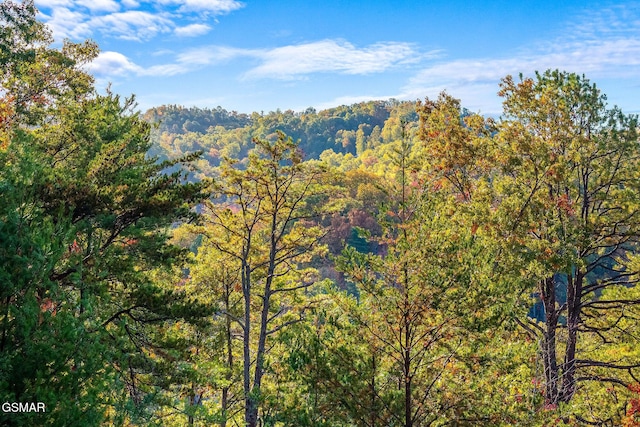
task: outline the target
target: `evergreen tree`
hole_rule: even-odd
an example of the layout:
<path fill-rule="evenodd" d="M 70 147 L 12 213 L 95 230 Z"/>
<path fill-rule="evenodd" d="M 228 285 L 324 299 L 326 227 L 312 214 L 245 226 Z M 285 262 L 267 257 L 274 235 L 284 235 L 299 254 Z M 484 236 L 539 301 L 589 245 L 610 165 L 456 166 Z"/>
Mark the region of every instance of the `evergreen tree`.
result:
<path fill-rule="evenodd" d="M 99 96 L 92 91 L 92 79 L 81 67 L 98 53 L 92 44 L 66 44 L 59 50 L 49 47 L 51 40 L 42 25 L 36 21 L 33 3 L 3 2 L 0 8 L 3 71 L 1 113 L 0 184 L 5 202 L 0 212 L 1 249 L 0 342 L 0 391 L 3 401 L 44 402 L 46 413 L 1 414 L 4 425 L 97 425 L 106 419 L 118 425 L 142 410 L 157 383 L 141 387 L 140 378 L 150 381 L 160 365 L 151 363 L 154 354 L 167 343 L 158 340 L 156 325 L 205 314 L 205 309 L 156 279 L 164 268 L 167 273 L 183 256 L 166 242 L 166 231 L 174 222 L 195 217 L 189 207 L 204 197 L 203 184 L 184 184 L 184 172 L 166 173 L 167 168 L 188 162 L 191 157 L 163 163 L 146 156 L 149 146 L 149 125 L 132 111 L 133 99 L 125 100 L 111 94 Z"/>

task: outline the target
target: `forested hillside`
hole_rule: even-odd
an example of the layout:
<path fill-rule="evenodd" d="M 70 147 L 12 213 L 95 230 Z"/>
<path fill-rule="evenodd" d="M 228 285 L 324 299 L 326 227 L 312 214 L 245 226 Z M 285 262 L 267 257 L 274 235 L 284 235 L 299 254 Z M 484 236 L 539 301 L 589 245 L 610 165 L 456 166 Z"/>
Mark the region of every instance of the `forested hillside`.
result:
<path fill-rule="evenodd" d="M 419 101 L 373 101 L 330 109 L 243 114 L 217 109 L 164 106 L 137 113 L 134 99 L 97 91 L 85 65 L 97 56 L 97 45 L 67 42 L 57 49 L 30 1 L 0 3 L 0 292 L 0 424 L 8 426 L 406 426 L 640 426 L 640 143 L 637 118 L 607 104 L 605 95 L 585 76 L 552 69 L 516 79 L 505 75 L 496 88 L 503 100 L 503 115 L 496 120 L 463 109 L 463 102 L 445 93 Z"/>
<path fill-rule="evenodd" d="M 217 166 L 223 157 L 246 157 L 253 144 L 253 138 L 272 138 L 279 130 L 299 143 L 299 147 L 307 159 L 318 158 L 327 150 L 342 154 L 359 155 L 365 151 L 399 139 L 402 131 L 402 123 L 417 122 L 415 102 L 390 100 L 386 101 L 373 101 L 319 111 L 310 108 L 302 112 L 284 111 L 244 114 L 227 111 L 221 107 L 214 109 L 188 108 L 177 106 L 163 106 L 150 109 L 143 115 L 144 119 L 155 125 L 152 131 L 152 140 L 156 146 L 157 153 L 168 158 L 202 150 L 204 160 L 201 164 L 203 170 L 208 170 L 210 166 Z"/>

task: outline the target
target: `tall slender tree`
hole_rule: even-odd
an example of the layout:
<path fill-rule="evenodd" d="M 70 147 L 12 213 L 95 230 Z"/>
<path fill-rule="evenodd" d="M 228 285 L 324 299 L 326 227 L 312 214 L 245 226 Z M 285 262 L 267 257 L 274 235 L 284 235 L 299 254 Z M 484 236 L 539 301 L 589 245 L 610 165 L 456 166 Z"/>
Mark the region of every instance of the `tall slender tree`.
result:
<path fill-rule="evenodd" d="M 242 340 L 243 387 L 245 404 L 244 421 L 247 426 L 257 426 L 259 421 L 264 378 L 269 366 L 270 341 L 273 335 L 290 325 L 302 321 L 311 302 L 305 295 L 315 281 L 312 271 L 302 267 L 324 248 L 319 244 L 324 231 L 313 223 L 324 213 L 329 188 L 321 180 L 326 176 L 321 168 L 304 164 L 296 143 L 279 131 L 275 140 L 255 140 L 256 147 L 249 155 L 246 167 L 240 168 L 238 163 L 230 160 L 223 163 L 220 176 L 215 185 L 214 196 L 218 203 L 211 203 L 208 210 L 209 228 L 205 232 L 208 244 L 233 259 L 240 274 L 240 290 L 242 297 L 242 309 L 238 315 L 225 310 L 221 312 L 240 327 Z"/>
<path fill-rule="evenodd" d="M 401 425 L 406 427 L 427 425 L 446 419 L 459 401 L 446 392 L 451 385 L 448 369 L 453 364 L 460 342 L 455 338 L 458 320 L 447 311 L 447 294 L 454 294 L 459 285 L 454 269 L 441 264 L 455 252 L 454 245 L 447 241 L 444 233 L 448 225 L 445 217 L 438 213 L 446 199 L 440 194 L 430 192 L 422 174 L 419 150 L 412 150 L 413 143 L 409 135 L 403 132 L 403 139 L 396 142 L 395 157 L 396 181 L 388 184 L 387 190 L 392 201 L 383 211 L 380 220 L 384 230 L 380 242 L 382 250 L 380 254 L 362 254 L 352 248 L 345 251 L 339 265 L 349 279 L 355 283 L 360 294 L 360 302 L 367 308 L 353 312 L 354 319 L 367 333 L 367 337 L 378 351 L 372 355 L 372 360 L 390 381 L 381 381 L 373 391 L 372 397 L 379 412 L 366 425 Z M 373 380 L 380 375 L 372 369 Z M 444 271 L 452 272 L 448 277 Z"/>

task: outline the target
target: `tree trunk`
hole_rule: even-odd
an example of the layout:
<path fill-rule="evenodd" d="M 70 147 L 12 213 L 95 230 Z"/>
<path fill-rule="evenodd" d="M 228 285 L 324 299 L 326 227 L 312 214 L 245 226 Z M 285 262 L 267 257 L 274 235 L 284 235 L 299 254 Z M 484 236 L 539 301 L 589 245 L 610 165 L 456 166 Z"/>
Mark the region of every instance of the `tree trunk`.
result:
<path fill-rule="evenodd" d="M 194 386 L 192 383 L 192 392 L 190 396 L 189 397 L 189 404 L 192 409 L 195 405 L 195 397 Z M 188 426 L 193 427 L 194 425 L 194 418 L 192 414 L 188 414 Z"/>
<path fill-rule="evenodd" d="M 260 397 L 261 387 L 261 382 L 264 372 L 264 368 L 267 331 L 267 324 L 269 312 L 270 288 L 271 279 L 267 279 L 267 284 L 265 287 L 265 294 L 263 302 L 263 307 L 261 315 L 261 320 L 258 347 L 256 351 L 256 359 L 255 364 L 254 379 L 249 398 L 249 404 L 246 409 L 246 423 L 247 427 L 256 427 L 258 419 L 258 405 Z"/>
<path fill-rule="evenodd" d="M 11 296 L 7 296 L 6 299 L 5 309 L 3 315 L 3 325 L 2 336 L 0 342 L 0 352 L 4 352 L 5 348 L 8 331 L 9 325 L 9 314 L 10 310 Z"/>
<path fill-rule="evenodd" d="M 541 293 L 545 309 L 545 329 L 543 339 L 543 362 L 545 377 L 545 399 L 547 404 L 554 405 L 558 403 L 558 370 L 556 354 L 556 337 L 558 314 L 555 306 L 556 304 L 555 281 L 553 276 L 545 279 L 541 283 Z"/>
<path fill-rule="evenodd" d="M 377 366 L 375 350 L 374 349 L 372 356 L 372 370 L 370 386 L 371 390 L 371 406 L 370 411 L 371 409 L 370 418 L 371 416 L 370 426 L 375 427 L 377 423 L 378 413 L 377 415 L 376 386 L 376 378 Z"/>
<path fill-rule="evenodd" d="M 253 386 L 252 386 L 246 410 L 245 420 L 248 427 L 256 427 L 258 419 L 258 406 L 261 390 L 261 382 L 264 372 L 264 368 L 266 348 L 266 340 L 268 333 L 268 326 L 270 305 L 271 289 L 275 273 L 276 263 L 276 257 L 278 252 L 277 245 L 277 212 L 274 212 L 271 217 L 271 233 L 269 253 L 269 263 L 265 283 L 262 308 L 261 313 L 260 326 L 256 356 Z M 277 207 L 277 199 L 275 204 Z"/>
<path fill-rule="evenodd" d="M 412 405 L 412 382 L 411 365 L 412 345 L 411 320 L 409 319 L 410 311 L 410 306 L 408 284 L 408 269 L 405 262 L 404 269 L 404 302 L 404 308 L 403 319 L 404 323 L 403 327 L 405 336 L 403 360 L 404 390 L 405 427 L 413 427 L 413 418 L 412 414 L 413 410 Z M 406 240 L 406 229 L 405 232 L 404 230 Z"/>
<path fill-rule="evenodd" d="M 575 379 L 576 367 L 575 361 L 577 341 L 577 335 L 581 309 L 580 304 L 580 296 L 582 292 L 582 286 L 584 277 L 581 273 L 577 273 L 575 279 L 570 275 L 568 280 L 567 301 L 567 323 L 568 339 L 566 347 L 565 358 L 563 366 L 563 375 L 562 390 L 560 398 L 563 402 L 569 402 L 575 393 L 576 389 L 576 383 Z"/>
<path fill-rule="evenodd" d="M 233 353 L 232 342 L 231 319 L 227 314 L 225 323 L 226 330 L 227 364 L 228 371 L 225 377 L 229 384 L 233 374 Z M 222 390 L 222 398 L 221 403 L 222 415 L 222 419 L 220 423 L 220 427 L 226 427 L 229 405 L 229 393 L 230 387 L 229 385 L 225 385 Z M 224 303 L 226 312 L 230 314 L 231 306 L 230 300 L 231 290 L 231 285 L 227 284 L 225 291 L 225 299 Z"/>
<path fill-rule="evenodd" d="M 411 377 L 409 374 L 405 379 L 405 427 L 413 427 L 412 410 L 412 401 L 411 394 L 412 390 Z"/>
<path fill-rule="evenodd" d="M 250 267 L 244 258 L 242 268 L 242 281 L 244 304 L 244 317 L 243 340 L 243 388 L 245 403 L 245 421 L 246 425 L 250 425 L 252 409 L 254 404 L 251 394 L 251 379 L 250 375 L 251 361 L 250 341 L 251 323 L 251 293 Z"/>

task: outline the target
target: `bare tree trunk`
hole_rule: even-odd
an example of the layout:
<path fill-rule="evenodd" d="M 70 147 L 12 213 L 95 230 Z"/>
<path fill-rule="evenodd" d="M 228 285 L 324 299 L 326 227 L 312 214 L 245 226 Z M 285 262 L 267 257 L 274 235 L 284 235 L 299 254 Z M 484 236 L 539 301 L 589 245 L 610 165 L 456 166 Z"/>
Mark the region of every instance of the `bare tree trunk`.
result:
<path fill-rule="evenodd" d="M 3 315 L 3 325 L 2 336 L 0 342 L 0 352 L 4 352 L 8 333 L 9 325 L 9 315 L 11 299 L 11 296 L 7 296 L 5 302 L 5 309 Z"/>
<path fill-rule="evenodd" d="M 411 395 L 412 391 L 411 376 L 407 375 L 405 379 L 405 427 L 413 427 L 412 410 L 412 397 Z"/>
<path fill-rule="evenodd" d="M 576 382 L 575 378 L 576 368 L 575 358 L 576 354 L 578 325 L 580 320 L 580 314 L 581 310 L 580 303 L 580 296 L 582 292 L 582 286 L 584 277 L 581 273 L 577 273 L 575 279 L 570 275 L 568 280 L 567 301 L 567 321 L 568 339 L 566 347 L 565 359 L 563 367 L 563 373 L 562 392 L 560 398 L 563 402 L 569 402 L 575 393 L 576 389 Z"/>
<path fill-rule="evenodd" d="M 254 379 L 249 398 L 250 403 L 247 409 L 247 415 L 246 417 L 247 427 L 256 427 L 258 420 L 258 405 L 260 397 L 261 387 L 261 383 L 264 372 L 264 368 L 268 317 L 269 313 L 270 287 L 271 280 L 267 278 L 267 284 L 265 288 L 265 294 L 263 304 L 258 345 L 256 352 L 256 359 L 255 364 Z"/>
<path fill-rule="evenodd" d="M 244 318 L 243 341 L 243 388 L 245 403 L 245 421 L 246 425 L 250 425 L 250 416 L 254 402 L 251 396 L 251 379 L 250 375 L 251 361 L 250 341 L 251 323 L 251 290 L 250 267 L 247 263 L 246 257 L 242 263 L 242 283 L 244 302 Z"/>
<path fill-rule="evenodd" d="M 195 392 L 194 385 L 192 382 L 192 389 L 191 393 L 189 397 L 189 405 L 192 409 L 195 405 Z M 194 425 L 194 418 L 192 414 L 188 414 L 188 426 L 193 427 Z"/>
<path fill-rule="evenodd" d="M 232 379 L 233 371 L 233 365 L 234 361 L 233 356 L 232 340 L 231 321 L 230 317 L 226 315 L 226 322 L 225 326 L 226 330 L 226 335 L 227 365 L 228 371 L 225 377 L 228 382 L 228 384 L 223 387 L 222 392 L 221 409 L 222 407 L 222 419 L 220 423 L 220 427 L 226 427 L 229 406 L 229 402 L 230 380 Z M 230 300 L 231 292 L 231 284 L 227 283 L 225 291 L 225 309 L 227 313 L 231 313 L 231 305 Z"/>
<path fill-rule="evenodd" d="M 545 395 L 546 403 L 552 405 L 558 403 L 558 369 L 556 355 L 556 337 L 558 314 L 556 307 L 555 281 L 553 276 L 541 281 L 541 293 L 545 309 L 545 329 L 543 337 L 543 361 L 545 377 Z"/>
<path fill-rule="evenodd" d="M 371 387 L 371 411 L 370 415 L 371 417 L 370 426 L 375 427 L 377 423 L 378 416 L 377 409 L 376 392 L 377 394 L 376 387 L 376 375 L 377 365 L 375 349 L 372 355 L 372 371 L 370 387 Z"/>
<path fill-rule="evenodd" d="M 270 308 L 271 289 L 276 267 L 276 257 L 278 252 L 277 245 L 277 226 L 278 222 L 277 211 L 274 211 L 271 217 L 271 233 L 269 253 L 269 261 L 265 283 L 261 315 L 260 326 L 256 356 L 253 386 L 252 386 L 249 400 L 250 404 L 246 410 L 246 421 L 248 427 L 256 427 L 258 419 L 258 406 L 261 390 L 261 383 L 264 372 L 264 368 L 266 348 L 266 341 L 268 333 L 269 312 Z M 277 206 L 279 200 L 275 199 L 275 205 Z"/>
<path fill-rule="evenodd" d="M 405 262 L 404 269 L 404 301 L 403 326 L 405 337 L 403 356 L 404 393 L 405 419 L 405 427 L 413 427 L 413 418 L 412 414 L 413 410 L 412 405 L 412 375 L 411 371 L 412 353 L 412 339 L 410 314 L 410 310 L 408 274 L 408 269 Z M 406 231 L 403 230 L 406 238 Z"/>

